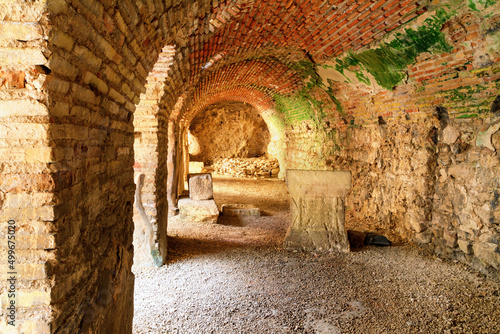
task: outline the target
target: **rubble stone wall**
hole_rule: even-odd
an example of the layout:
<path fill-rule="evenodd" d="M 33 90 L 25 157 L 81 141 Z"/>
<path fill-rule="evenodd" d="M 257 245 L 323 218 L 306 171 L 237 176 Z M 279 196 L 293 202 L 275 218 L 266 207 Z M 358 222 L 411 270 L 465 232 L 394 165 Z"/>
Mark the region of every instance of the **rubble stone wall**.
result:
<path fill-rule="evenodd" d="M 199 146 L 199 152 L 191 152 L 191 161 L 202 161 L 207 165 L 211 165 L 215 159 L 228 158 L 251 158 L 263 156 L 267 153 L 267 147 L 270 142 L 270 134 L 266 124 L 255 108 L 246 104 L 235 102 L 225 102 L 214 104 L 200 112 L 192 121 L 190 127 L 191 134 L 193 135 Z"/>
<path fill-rule="evenodd" d="M 321 126 L 309 121 L 298 121 L 305 110 L 298 102 L 287 107 L 287 168 L 350 170 L 353 177 L 353 187 L 346 199 L 346 227 L 372 231 L 378 231 L 391 237 L 393 241 L 414 241 L 426 245 L 439 256 L 460 261 L 480 271 L 498 279 L 500 266 L 499 189 L 500 147 L 498 141 L 500 124 L 499 103 L 500 74 L 498 45 L 491 42 L 492 27 L 498 27 L 499 14 L 489 14 L 485 17 L 480 13 L 464 10 L 448 21 L 441 29 L 453 51 L 442 53 L 421 53 L 407 71 L 407 78 L 390 91 L 377 86 L 373 77 L 371 85 L 360 84 L 356 79 L 349 82 L 331 82 L 331 91 L 337 99 L 335 109 L 320 120 Z"/>

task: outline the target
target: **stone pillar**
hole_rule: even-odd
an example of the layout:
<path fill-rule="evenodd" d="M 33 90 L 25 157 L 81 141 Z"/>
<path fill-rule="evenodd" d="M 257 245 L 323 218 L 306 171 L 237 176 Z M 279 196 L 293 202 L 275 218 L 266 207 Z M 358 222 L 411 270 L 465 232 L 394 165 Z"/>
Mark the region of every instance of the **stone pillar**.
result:
<path fill-rule="evenodd" d="M 351 186 L 351 172 L 339 171 L 286 170 L 286 181 L 291 197 L 292 223 L 285 238 L 284 244 L 286 248 L 325 251 L 337 250 L 350 251 L 349 243 L 344 225 L 345 218 L 344 205 L 344 197 Z"/>
<path fill-rule="evenodd" d="M 213 198 L 213 184 L 212 177 L 210 173 L 191 173 L 187 175 L 188 179 L 189 197 L 194 200 L 208 200 Z"/>

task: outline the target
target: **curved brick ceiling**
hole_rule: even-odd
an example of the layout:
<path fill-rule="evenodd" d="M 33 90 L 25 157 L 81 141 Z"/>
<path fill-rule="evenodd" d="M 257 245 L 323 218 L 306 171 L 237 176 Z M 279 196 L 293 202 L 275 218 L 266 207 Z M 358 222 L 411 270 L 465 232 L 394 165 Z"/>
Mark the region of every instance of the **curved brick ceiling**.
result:
<path fill-rule="evenodd" d="M 189 124 L 199 111 L 200 112 L 209 106 L 220 102 L 231 101 L 246 103 L 253 106 L 261 115 L 273 109 L 273 101 L 271 97 L 264 92 L 254 88 L 243 87 L 239 86 L 223 90 L 224 91 L 214 92 L 208 91 L 204 94 L 202 99 L 197 100 L 193 108 L 190 109 L 190 112 L 184 115 L 181 121 L 184 123 Z"/>
<path fill-rule="evenodd" d="M 263 59 L 261 60 L 254 60 L 244 61 L 222 67 L 215 71 L 211 71 L 199 81 L 198 85 L 193 88 L 187 97 L 182 119 L 189 122 L 202 107 L 207 105 L 207 100 L 217 103 L 213 96 L 223 97 L 227 99 L 233 96 L 233 100 L 247 93 L 249 97 L 256 95 L 265 94 L 271 96 L 277 93 L 284 94 L 290 94 L 302 87 L 303 83 L 294 70 L 279 62 L 271 59 Z M 231 91 L 233 95 L 223 94 L 219 94 L 227 91 Z M 248 101 L 243 101 L 253 105 L 252 100 Z"/>
<path fill-rule="evenodd" d="M 187 93 L 186 103 L 183 109 L 188 113 L 181 118 L 189 121 L 197 111 L 201 110 L 200 105 L 206 105 L 206 99 L 216 102 L 211 95 L 224 96 L 218 93 L 227 90 L 234 91 L 235 86 L 260 90 L 271 96 L 275 93 L 290 94 L 302 86 L 299 75 L 293 73 L 289 65 L 300 60 L 312 60 L 318 63 L 341 54 L 349 50 L 356 50 L 374 41 L 425 11 L 424 5 L 429 1 L 367 0 L 362 1 L 344 0 L 294 0 L 284 1 L 235 0 L 214 2 L 215 6 L 210 14 L 205 18 L 211 33 L 199 28 L 189 39 L 190 89 Z"/>

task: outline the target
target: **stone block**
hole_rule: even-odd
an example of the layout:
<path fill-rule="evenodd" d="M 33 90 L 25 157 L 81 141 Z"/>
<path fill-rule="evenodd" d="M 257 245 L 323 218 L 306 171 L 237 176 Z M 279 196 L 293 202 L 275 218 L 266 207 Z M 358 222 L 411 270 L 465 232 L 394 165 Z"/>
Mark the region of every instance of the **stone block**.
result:
<path fill-rule="evenodd" d="M 443 131 L 443 143 L 450 145 L 455 143 L 460 136 L 460 131 L 458 127 L 450 125 L 448 125 Z"/>
<path fill-rule="evenodd" d="M 222 214 L 226 216 L 260 216 L 260 210 L 252 205 L 244 204 L 223 204 L 221 207 Z"/>
<path fill-rule="evenodd" d="M 207 200 L 213 198 L 213 192 L 212 177 L 210 173 L 198 174 L 188 174 L 189 193 L 189 197 L 194 200 Z"/>
<path fill-rule="evenodd" d="M 193 222 L 216 223 L 219 215 L 219 212 L 216 204 L 214 200 L 195 200 L 188 198 L 183 198 L 178 200 L 178 206 L 181 219 L 187 221 Z"/>
<path fill-rule="evenodd" d="M 189 162 L 189 173 L 200 173 L 203 171 L 204 167 L 204 163 L 202 162 L 198 162 L 192 161 L 194 162 Z"/>
<path fill-rule="evenodd" d="M 330 251 L 334 250 L 349 251 L 350 247 L 344 224 L 345 218 L 343 198 L 351 186 L 351 174 L 348 172 L 287 170 L 286 182 L 291 195 L 292 223 L 285 239 L 285 247 L 295 249 Z"/>
<path fill-rule="evenodd" d="M 286 183 L 289 191 L 292 197 L 308 197 L 323 198 L 344 197 L 349 189 L 351 188 L 351 173 L 347 171 L 326 171 L 304 170 L 286 170 Z"/>
<path fill-rule="evenodd" d="M 481 261 L 488 264 L 497 269 L 500 269 L 500 248 L 498 245 L 491 243 L 486 243 L 476 242 L 473 246 L 474 255 L 478 257 Z"/>

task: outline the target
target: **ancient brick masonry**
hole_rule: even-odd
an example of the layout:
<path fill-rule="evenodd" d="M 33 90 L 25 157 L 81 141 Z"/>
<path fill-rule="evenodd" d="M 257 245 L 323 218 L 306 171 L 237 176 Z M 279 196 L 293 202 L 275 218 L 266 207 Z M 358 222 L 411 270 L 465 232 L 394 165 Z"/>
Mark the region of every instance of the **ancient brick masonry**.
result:
<path fill-rule="evenodd" d="M 19 331 L 34 333 L 89 331 L 98 332 L 129 332 L 131 327 L 133 279 L 130 269 L 132 262 L 132 213 L 134 200 L 133 165 L 133 112 L 140 101 L 140 94 L 145 92 L 146 80 L 164 46 L 174 41 L 170 30 L 187 29 L 186 18 L 173 21 L 173 17 L 182 17 L 170 4 L 148 1 L 140 4 L 140 8 L 130 1 L 50 1 L 46 3 L 8 1 L 0 4 L 3 19 L 0 52 L 2 79 L 1 101 L 2 105 L 2 181 L 1 185 L 2 225 L 10 218 L 18 221 L 20 271 L 18 311 Z M 177 73 L 168 79 L 170 84 L 179 84 L 183 75 L 176 64 Z M 163 103 L 170 107 L 176 102 L 168 95 Z M 205 3 L 200 3 L 201 12 L 206 11 Z M 1 332 L 9 330 L 3 322 Z M 177 62 L 184 57 L 180 52 Z"/>
<path fill-rule="evenodd" d="M 249 103 L 261 114 L 277 144 L 272 154 L 280 161 L 281 175 L 287 168 L 351 171 L 352 187 L 346 196 L 346 226 L 382 232 L 395 240 L 418 242 L 444 258 L 456 259 L 492 277 L 499 278 L 499 120 L 498 95 L 500 79 L 498 33 L 500 3 L 459 1 L 330 0 L 326 1 L 170 0 L 73 0 L 25 1 L 5 0 L 0 3 L 0 239 L 3 256 L 7 220 L 12 219 L 18 223 L 18 333 L 127 333 L 131 332 L 133 280 L 132 274 L 134 221 L 139 224 L 139 212 L 134 216 L 134 176 L 145 174 L 141 204 L 147 221 L 152 223 L 154 238 L 149 260 L 165 261 L 168 201 L 173 205 L 182 187 L 188 161 L 187 128 L 199 112 L 216 103 L 231 101 Z M 11 330 L 5 322 L 0 322 L 0 333 Z M 0 292 L 4 304 L 6 289 L 2 284 Z"/>
<path fill-rule="evenodd" d="M 162 49 L 152 70 L 147 78 L 146 91 L 142 95 L 139 103 L 134 114 L 134 169 L 135 179 L 143 174 L 145 179 L 144 186 L 136 189 L 136 194 L 141 193 L 140 197 L 136 196 L 134 212 L 135 227 L 134 232 L 134 242 L 135 248 L 134 265 L 150 265 L 154 263 L 163 263 L 167 252 L 166 232 L 167 228 L 167 200 L 165 182 L 167 175 L 166 160 L 167 131 L 168 115 L 165 109 L 160 110 L 165 87 L 165 81 L 167 77 L 175 55 L 175 47 L 167 46 Z"/>

